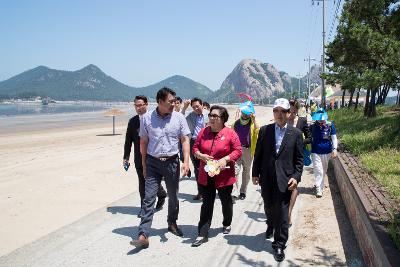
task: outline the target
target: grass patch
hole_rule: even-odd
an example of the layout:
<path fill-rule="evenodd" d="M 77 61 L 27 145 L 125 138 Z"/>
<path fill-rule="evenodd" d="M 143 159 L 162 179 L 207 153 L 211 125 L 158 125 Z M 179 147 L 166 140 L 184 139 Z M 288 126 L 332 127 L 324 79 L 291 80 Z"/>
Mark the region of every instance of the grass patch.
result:
<path fill-rule="evenodd" d="M 397 204 L 400 200 L 400 111 L 398 107 L 379 106 L 377 109 L 377 116 L 373 118 L 364 118 L 362 108 L 355 112 L 353 108 L 350 109 L 346 108 L 330 111 L 329 116 L 330 120 L 334 122 L 340 142 L 353 154 L 359 157 L 363 165 L 377 179 L 379 184 L 387 190 Z M 400 223 L 399 214 L 393 214 L 393 220 L 388 228 L 390 234 L 397 247 L 400 248 Z"/>

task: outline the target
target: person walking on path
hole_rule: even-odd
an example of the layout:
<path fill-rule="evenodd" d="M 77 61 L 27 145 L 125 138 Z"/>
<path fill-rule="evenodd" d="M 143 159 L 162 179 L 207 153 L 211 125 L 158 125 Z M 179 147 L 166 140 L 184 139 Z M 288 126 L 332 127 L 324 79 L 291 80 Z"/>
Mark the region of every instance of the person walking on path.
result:
<path fill-rule="evenodd" d="M 241 104 L 238 111 L 240 117 L 234 122 L 233 127 L 234 130 L 237 134 L 241 143 L 242 149 L 242 156 L 236 161 L 235 166 L 235 176 L 238 178 L 234 186 L 232 195 L 234 199 L 233 198 L 234 203 L 236 199 L 244 200 L 246 197 L 247 187 L 250 180 L 251 165 L 255 150 L 259 129 L 258 125 L 255 118 L 255 111 L 252 102 L 248 101 Z M 239 176 L 242 168 L 242 178 L 240 183 Z"/>
<path fill-rule="evenodd" d="M 224 125 L 228 119 L 229 115 L 225 107 L 215 105 L 211 107 L 209 115 L 210 121 L 208 126 L 200 131 L 193 147 L 193 154 L 200 160 L 199 175 L 199 184 L 203 195 L 203 199 L 198 226 L 198 236 L 191 246 L 196 247 L 208 241 L 208 234 L 212 221 L 214 205 L 217 189 L 222 206 L 223 220 L 222 224 L 223 226 L 222 230 L 224 234 L 230 233 L 233 213 L 233 205 L 231 196 L 233 185 L 236 180 L 234 172 L 234 162 L 242 155 L 242 148 L 237 134 L 230 128 Z"/>
<path fill-rule="evenodd" d="M 193 198 L 193 200 L 202 200 L 202 195 L 201 188 L 198 183 L 199 175 L 199 161 L 194 155 L 192 151 L 195 142 L 201 129 L 203 129 L 208 122 L 208 118 L 203 115 L 204 110 L 203 107 L 203 103 L 201 99 L 195 97 L 195 98 L 191 99 L 190 104 L 193 110 L 186 118 L 187 123 L 190 130 L 191 135 L 190 144 L 190 156 L 192 163 L 194 167 L 194 172 L 196 180 L 197 186 L 197 194 Z M 187 102 L 185 102 L 184 110 L 186 110 L 187 106 Z"/>
<path fill-rule="evenodd" d="M 180 140 L 182 144 L 184 159 L 182 172 L 185 176 L 189 168 L 189 138 L 190 132 L 183 114 L 174 111 L 175 99 L 176 93 L 171 89 L 164 87 L 157 92 L 156 100 L 158 104 L 156 109 L 143 115 L 141 119 L 139 135 L 140 137 L 140 147 L 142 155 L 143 167 L 143 171 L 145 178 L 145 191 L 144 206 L 141 220 L 138 231 L 138 239 L 131 241 L 131 244 L 140 248 L 147 248 L 149 245 L 149 231 L 152 223 L 154 212 L 153 206 L 154 206 L 156 195 L 162 179 L 164 177 L 166 185 L 168 198 L 168 231 L 178 236 L 183 236 L 182 232 L 178 227 L 176 222 L 178 218 L 179 208 L 178 196 L 179 188 L 179 172 L 180 162 L 178 154 L 179 150 L 178 145 Z"/>
<path fill-rule="evenodd" d="M 313 165 L 316 189 L 316 197 L 320 198 L 323 194 L 324 186 L 324 178 L 327 172 L 328 167 L 328 163 L 332 155 L 333 158 L 337 156 L 337 141 L 336 130 L 333 123 L 328 120 L 328 115 L 324 109 L 320 108 L 313 114 L 312 119 L 314 122 L 310 128 L 312 137 L 311 148 L 311 154 Z"/>
<path fill-rule="evenodd" d="M 303 134 L 303 152 L 306 145 L 311 143 L 311 135 L 309 127 L 307 121 L 307 117 L 299 117 L 298 112 L 300 107 L 300 103 L 296 100 L 291 100 L 289 101 L 290 107 L 290 115 L 288 120 L 288 124 L 300 130 Z M 292 190 L 290 202 L 289 207 L 288 222 L 290 228 L 292 224 L 291 216 L 292 212 L 292 211 L 298 195 L 299 195 L 297 188 Z"/>
<path fill-rule="evenodd" d="M 140 218 L 143 207 L 143 202 L 145 195 L 145 179 L 143 174 L 142 157 L 140 150 L 140 139 L 139 135 L 140 121 L 139 117 L 147 112 L 148 104 L 147 96 L 139 95 L 134 98 L 134 107 L 137 114 L 129 120 L 126 133 L 125 140 L 123 162 L 123 166 L 127 171 L 130 165 L 129 162 L 132 144 L 134 144 L 134 163 L 136 171 L 138 176 L 139 184 L 139 191 L 141 202 L 141 207 L 140 211 L 138 215 Z M 156 206 L 156 211 L 162 208 L 165 202 L 165 199 L 167 195 L 161 183 L 159 189 L 157 193 L 158 200 Z"/>
<path fill-rule="evenodd" d="M 303 169 L 303 142 L 302 133 L 297 129 L 287 123 L 289 116 L 290 105 L 287 99 L 280 98 L 275 101 L 273 108 L 274 123 L 261 127 L 257 142 L 252 171 L 252 180 L 255 185 L 261 185 L 261 194 L 263 199 L 265 212 L 267 219 L 267 223 L 266 238 L 270 238 L 273 233 L 274 239 L 272 245 L 275 260 L 279 262 L 283 261 L 285 257 L 284 251 L 289 234 L 288 227 L 288 209 L 292 190 L 297 188 L 298 183 L 300 182 Z"/>

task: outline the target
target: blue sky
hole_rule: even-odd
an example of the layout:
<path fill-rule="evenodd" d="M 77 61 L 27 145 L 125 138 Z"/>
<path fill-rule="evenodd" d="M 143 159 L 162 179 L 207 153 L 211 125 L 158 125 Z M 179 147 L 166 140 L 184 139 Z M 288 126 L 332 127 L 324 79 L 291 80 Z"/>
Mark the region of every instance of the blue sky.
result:
<path fill-rule="evenodd" d="M 205 0 L 201 1 L 185 0 L 155 1 L 151 0 L 111 1 L 77 0 L 59 1 L 9 1 L 0 1 L 0 81 L 40 65 L 63 70 L 77 70 L 89 64 L 95 64 L 107 74 L 124 83 L 133 86 L 142 86 L 149 85 L 176 74 L 185 76 L 203 84 L 214 90 L 219 88 L 225 78 L 242 59 L 251 58 L 270 63 L 293 76 L 306 73 L 308 68 L 304 59 L 309 56 L 320 59 L 322 48 L 322 5 L 311 5 L 312 0 L 267 0 L 251 1 Z M 327 37 L 332 24 L 337 1 L 331 0 L 327 3 Z"/>

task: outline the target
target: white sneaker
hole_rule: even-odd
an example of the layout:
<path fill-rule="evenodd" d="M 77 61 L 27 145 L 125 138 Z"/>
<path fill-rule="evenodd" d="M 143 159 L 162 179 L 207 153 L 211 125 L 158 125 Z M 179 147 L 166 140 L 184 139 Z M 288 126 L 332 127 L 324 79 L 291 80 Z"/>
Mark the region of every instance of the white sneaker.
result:
<path fill-rule="evenodd" d="M 323 194 L 323 191 L 322 190 L 318 188 L 316 193 L 316 197 L 319 198 L 321 198 Z"/>

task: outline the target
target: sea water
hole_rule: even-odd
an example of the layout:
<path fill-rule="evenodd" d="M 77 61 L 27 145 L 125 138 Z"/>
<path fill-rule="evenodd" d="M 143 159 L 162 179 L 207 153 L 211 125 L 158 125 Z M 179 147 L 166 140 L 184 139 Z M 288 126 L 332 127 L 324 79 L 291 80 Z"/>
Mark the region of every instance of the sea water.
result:
<path fill-rule="evenodd" d="M 89 112 L 105 110 L 109 109 L 113 107 L 117 104 L 120 106 L 129 106 L 129 103 L 125 103 L 99 102 L 78 102 L 66 101 L 64 102 L 50 103 L 45 105 L 40 102 L 18 102 L 0 103 L 0 116 L 11 116 L 28 115 L 51 114 L 65 113 L 78 112 Z"/>

